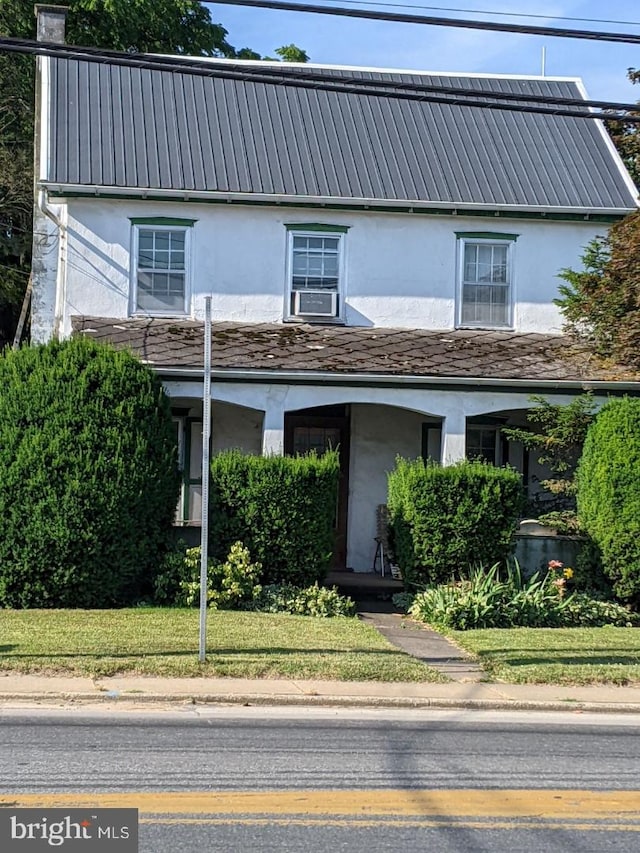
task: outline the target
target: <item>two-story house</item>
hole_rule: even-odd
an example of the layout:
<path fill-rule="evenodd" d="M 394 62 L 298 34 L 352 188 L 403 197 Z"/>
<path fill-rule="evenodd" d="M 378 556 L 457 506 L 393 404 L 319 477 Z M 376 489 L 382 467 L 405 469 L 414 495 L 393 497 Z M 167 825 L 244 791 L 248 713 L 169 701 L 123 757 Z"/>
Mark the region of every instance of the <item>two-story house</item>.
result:
<path fill-rule="evenodd" d="M 636 191 L 600 121 L 562 113 L 586 108 L 558 106 L 557 99 L 584 99 L 581 82 L 573 79 L 410 72 L 202 60 L 182 68 L 137 67 L 74 57 L 39 58 L 39 164 L 32 336 L 35 341 L 78 333 L 133 349 L 159 373 L 172 400 L 184 471 L 183 522 L 196 521 L 200 514 L 204 299 L 212 296 L 212 450 L 236 446 L 250 453 L 296 453 L 333 446 L 341 449 L 342 481 L 337 518 L 337 562 L 361 571 L 372 567 L 377 506 L 386 502 L 386 477 L 397 456 L 430 456 L 446 464 L 468 455 L 518 466 L 528 483 L 536 482 L 536 461 L 501 437 L 500 426 L 523 423 L 533 393 L 564 403 L 589 386 L 596 394 L 639 392 L 640 384 L 594 366 L 586 355 L 571 352 L 555 302 L 562 268 L 579 268 L 582 251 L 592 238 L 636 208 Z M 48 39 L 62 36 L 63 13 L 49 10 Z"/>

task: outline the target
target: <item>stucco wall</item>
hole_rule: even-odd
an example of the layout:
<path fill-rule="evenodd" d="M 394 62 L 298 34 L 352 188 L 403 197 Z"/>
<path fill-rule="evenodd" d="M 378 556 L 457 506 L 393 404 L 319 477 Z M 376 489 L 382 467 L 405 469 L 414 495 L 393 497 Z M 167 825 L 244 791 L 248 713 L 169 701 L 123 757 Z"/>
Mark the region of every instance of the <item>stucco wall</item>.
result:
<path fill-rule="evenodd" d="M 347 564 L 356 571 L 367 571 L 371 569 L 375 552 L 376 520 L 376 509 L 378 505 L 387 503 L 387 473 L 394 468 L 396 456 L 416 458 L 421 452 L 423 414 L 396 408 L 357 404 L 351 407 L 351 442 L 349 488 L 348 547 Z"/>
<path fill-rule="evenodd" d="M 190 311 L 196 316 L 202 316 L 205 295 L 213 294 L 213 317 L 218 320 L 250 322 L 277 322 L 283 319 L 287 236 L 286 224 L 321 223 L 348 226 L 345 243 L 345 292 L 348 324 L 446 329 L 454 327 L 457 272 L 457 231 L 487 231 L 519 234 L 514 247 L 515 327 L 521 331 L 560 331 L 558 310 L 552 303 L 558 288 L 557 272 L 563 267 L 579 266 L 583 247 L 604 228 L 588 222 L 561 223 L 476 217 L 262 208 L 244 206 L 73 199 L 68 203 L 68 230 L 64 252 L 66 256 L 63 330 L 69 332 L 71 314 L 126 317 L 129 313 L 131 217 L 168 216 L 195 219 L 192 242 Z"/>

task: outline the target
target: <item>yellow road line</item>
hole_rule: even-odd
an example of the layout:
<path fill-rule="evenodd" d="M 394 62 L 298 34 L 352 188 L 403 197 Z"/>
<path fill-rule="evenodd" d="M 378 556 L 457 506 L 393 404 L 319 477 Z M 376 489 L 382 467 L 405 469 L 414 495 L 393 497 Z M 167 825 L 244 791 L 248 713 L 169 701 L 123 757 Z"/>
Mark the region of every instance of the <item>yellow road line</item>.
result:
<path fill-rule="evenodd" d="M 420 790 L 365 790 L 336 789 L 326 790 L 146 792 L 30 794 L 0 795 L 0 806 L 48 808 L 55 807 L 78 808 L 137 807 L 141 814 L 190 815 L 328 815 L 333 817 L 420 816 L 503 818 L 530 818 L 568 820 L 640 820 L 640 791 L 539 790 L 505 789 L 484 791 L 474 789 Z"/>
<path fill-rule="evenodd" d="M 620 832 L 640 832 L 640 823 L 616 823 L 560 822 L 533 820 L 490 821 L 471 820 L 462 818 L 455 820 L 447 819 L 403 819 L 383 817 L 376 819 L 344 818 L 338 819 L 327 816 L 320 816 L 316 818 L 285 817 L 259 818 L 230 817 L 224 818 L 168 818 L 161 816 L 140 819 L 140 824 L 166 825 L 209 825 L 213 826 L 234 825 L 261 826 L 289 826 L 355 828 L 458 828 L 485 830 L 541 830 Z"/>

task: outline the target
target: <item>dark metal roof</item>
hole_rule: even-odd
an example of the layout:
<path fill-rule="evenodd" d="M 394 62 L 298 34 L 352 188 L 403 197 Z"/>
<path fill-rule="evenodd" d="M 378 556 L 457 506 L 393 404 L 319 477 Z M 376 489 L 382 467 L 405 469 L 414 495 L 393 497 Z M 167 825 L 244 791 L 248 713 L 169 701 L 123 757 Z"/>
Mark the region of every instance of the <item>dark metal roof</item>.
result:
<path fill-rule="evenodd" d="M 455 206 L 575 209 L 581 211 L 629 211 L 636 202 L 596 121 L 563 116 L 510 112 L 459 105 L 445 105 L 260 83 L 62 59 L 50 59 L 50 156 L 47 183 L 124 189 L 257 194 L 345 200 L 363 200 Z M 344 69 L 339 75 L 390 82 L 410 82 L 516 94 L 581 98 L 576 82 L 547 79 L 490 78 L 389 73 Z"/>
<path fill-rule="evenodd" d="M 212 369 L 322 372 L 347 377 L 352 374 L 509 380 L 576 382 L 626 380 L 639 381 L 640 377 L 619 368 L 604 370 L 585 352 L 577 350 L 566 336 L 500 332 L 393 329 L 389 328 L 362 328 L 289 324 L 257 324 L 215 323 L 212 332 Z M 180 368 L 203 369 L 203 324 L 199 322 L 152 319 L 124 319 L 75 316 L 73 320 L 74 332 L 133 351 L 159 371 Z"/>

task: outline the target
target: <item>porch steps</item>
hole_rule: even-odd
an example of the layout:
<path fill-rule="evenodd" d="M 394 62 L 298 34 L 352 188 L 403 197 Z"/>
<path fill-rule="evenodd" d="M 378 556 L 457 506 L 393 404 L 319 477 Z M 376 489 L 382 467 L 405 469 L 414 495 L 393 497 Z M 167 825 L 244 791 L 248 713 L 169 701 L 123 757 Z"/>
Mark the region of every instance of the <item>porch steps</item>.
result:
<path fill-rule="evenodd" d="M 341 593 L 349 596 L 358 603 L 365 601 L 371 602 L 382 601 L 391 603 L 392 596 L 396 593 L 403 591 L 404 587 L 402 581 L 396 580 L 387 575 L 383 577 L 377 572 L 355 572 L 347 570 L 335 570 L 328 573 L 323 585 L 329 587 L 336 586 Z"/>

